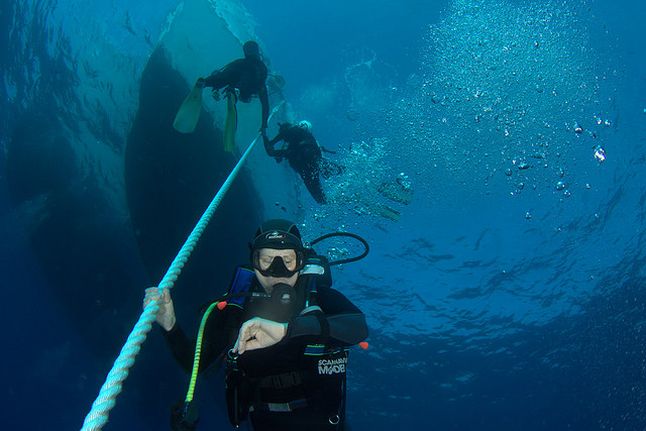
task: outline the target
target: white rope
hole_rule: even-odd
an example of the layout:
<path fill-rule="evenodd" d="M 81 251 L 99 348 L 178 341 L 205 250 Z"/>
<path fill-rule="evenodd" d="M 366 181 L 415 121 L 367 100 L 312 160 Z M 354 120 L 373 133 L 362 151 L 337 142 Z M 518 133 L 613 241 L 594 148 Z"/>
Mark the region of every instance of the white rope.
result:
<path fill-rule="evenodd" d="M 88 431 L 101 430 L 108 420 L 109 413 L 116 403 L 116 398 L 121 391 L 123 382 L 127 377 L 137 355 L 151 328 L 160 306 L 155 302 L 150 302 L 144 309 L 115 362 L 112 369 L 108 374 L 105 382 L 85 419 L 81 431 Z M 260 136 L 259 134 L 250 144 L 206 210 L 182 247 L 159 284 L 160 293 L 163 288 L 172 289 L 184 266 L 216 210 Z M 273 109 L 272 116 L 277 110 L 282 104 Z"/>

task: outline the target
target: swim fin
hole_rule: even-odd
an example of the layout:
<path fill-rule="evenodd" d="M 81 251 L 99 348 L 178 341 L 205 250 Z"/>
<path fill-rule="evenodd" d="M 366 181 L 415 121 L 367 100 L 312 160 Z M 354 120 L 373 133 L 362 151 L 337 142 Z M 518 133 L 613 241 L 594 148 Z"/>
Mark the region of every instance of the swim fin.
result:
<path fill-rule="evenodd" d="M 180 107 L 175 117 L 173 126 L 178 132 L 186 134 L 193 132 L 199 119 L 202 107 L 202 88 L 197 85 L 196 84 L 187 96 Z"/>
<path fill-rule="evenodd" d="M 393 221 L 399 221 L 400 217 L 400 212 L 393 208 L 386 205 L 381 205 L 377 204 L 372 208 L 373 214 L 378 215 Z"/>
<path fill-rule="evenodd" d="M 224 144 L 224 151 L 232 153 L 235 147 L 235 137 L 237 126 L 237 120 L 236 97 L 233 92 L 228 92 L 227 97 L 227 109 L 224 130 L 224 134 L 223 138 Z"/>
<path fill-rule="evenodd" d="M 384 182 L 379 186 L 378 191 L 380 194 L 392 201 L 407 205 L 411 203 L 413 196 L 413 191 L 410 185 L 403 184 L 398 181 L 393 182 Z"/>

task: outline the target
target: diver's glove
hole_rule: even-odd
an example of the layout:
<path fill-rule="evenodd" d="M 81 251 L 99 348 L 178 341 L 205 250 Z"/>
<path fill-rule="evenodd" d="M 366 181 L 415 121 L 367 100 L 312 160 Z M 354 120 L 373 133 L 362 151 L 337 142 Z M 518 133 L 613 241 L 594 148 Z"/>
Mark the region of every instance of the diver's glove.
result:
<path fill-rule="evenodd" d="M 197 409 L 192 402 L 186 402 L 182 400 L 173 406 L 170 419 L 171 429 L 174 431 L 192 431 L 196 430 L 199 419 Z"/>

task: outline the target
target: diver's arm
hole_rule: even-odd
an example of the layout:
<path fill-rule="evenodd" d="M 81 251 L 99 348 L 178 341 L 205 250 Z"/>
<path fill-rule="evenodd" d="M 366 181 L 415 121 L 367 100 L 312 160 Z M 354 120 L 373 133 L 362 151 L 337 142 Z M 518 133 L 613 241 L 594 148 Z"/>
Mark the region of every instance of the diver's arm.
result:
<path fill-rule="evenodd" d="M 323 342 L 345 346 L 350 346 L 365 340 L 368 335 L 368 330 L 364 315 L 361 313 L 354 313 L 335 315 L 328 315 L 318 312 L 313 312 L 296 318 L 291 321 L 288 326 L 286 339 L 301 339 L 307 343 L 318 342 Z"/>
<path fill-rule="evenodd" d="M 250 319 L 242 324 L 233 351 L 241 355 L 246 351 L 269 347 L 278 343 L 293 342 L 308 344 L 309 343 L 321 343 L 334 346 L 349 346 L 362 342 L 368 335 L 368 330 L 363 313 L 340 293 L 332 289 L 328 288 L 318 290 L 318 296 L 321 307 L 312 307 L 317 309 L 292 319 L 289 323 L 282 323 L 257 317 Z"/>
<path fill-rule="evenodd" d="M 226 319 L 223 312 L 214 311 L 209 318 L 205 327 L 203 339 L 200 365 L 199 372 L 206 370 L 224 350 L 227 346 L 228 342 L 226 331 Z M 177 323 L 168 331 L 163 330 L 165 339 L 175 359 L 186 372 L 191 372 L 193 365 L 195 350 L 195 340 L 188 338 L 178 323 Z"/>
<path fill-rule="evenodd" d="M 267 130 L 267 126 L 269 114 L 269 105 L 267 89 L 266 84 L 263 84 L 259 93 L 259 97 L 261 104 L 262 114 L 261 121 L 261 131 Z"/>
<path fill-rule="evenodd" d="M 364 314 L 350 301 L 342 293 L 330 288 L 323 288 L 318 290 L 318 298 L 321 310 L 298 316 L 290 321 L 288 325 L 286 339 L 298 339 L 308 343 L 313 342 L 323 342 L 345 346 L 354 345 L 366 339 L 368 335 L 368 329 Z"/>
<path fill-rule="evenodd" d="M 195 342 L 190 340 L 186 335 L 178 323 L 176 323 L 171 329 L 170 331 L 162 330 L 166 341 L 175 359 L 185 371 L 190 372 L 192 367 L 193 357 L 195 346 Z"/>
<path fill-rule="evenodd" d="M 278 133 L 274 138 L 270 140 L 263 136 L 265 149 L 267 153 L 270 157 L 274 157 L 278 158 L 281 157 L 285 157 L 286 150 L 278 150 L 274 148 L 276 143 L 284 139 L 282 133 Z"/>

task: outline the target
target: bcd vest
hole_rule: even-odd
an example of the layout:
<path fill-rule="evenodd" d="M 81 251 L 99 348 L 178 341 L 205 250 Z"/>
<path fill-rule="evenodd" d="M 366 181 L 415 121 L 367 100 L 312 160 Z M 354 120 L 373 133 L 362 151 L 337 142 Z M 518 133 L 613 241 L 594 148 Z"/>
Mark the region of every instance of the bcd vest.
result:
<path fill-rule="evenodd" d="M 345 390 L 348 349 L 328 346 L 323 339 L 321 343 L 304 345 L 293 341 L 282 342 L 268 348 L 247 352 L 239 359 L 230 352 L 227 356 L 226 393 L 229 418 L 232 425 L 237 426 L 246 418 L 249 412 L 260 411 L 286 412 L 305 407 L 313 407 L 329 416 L 330 423 L 342 422 L 345 408 Z M 285 323 L 299 315 L 321 312 L 317 298 L 319 289 L 330 287 L 332 282 L 329 265 L 326 258 L 321 256 L 309 256 L 300 272 L 297 287 L 294 293 L 295 305 L 271 308 L 280 298 L 271 299 L 264 293 L 253 294 L 255 275 L 252 270 L 242 267 L 237 269 L 228 295 L 240 295 L 227 301 L 227 307 L 239 307 L 242 311 L 241 323 L 252 317 L 261 317 Z"/>

